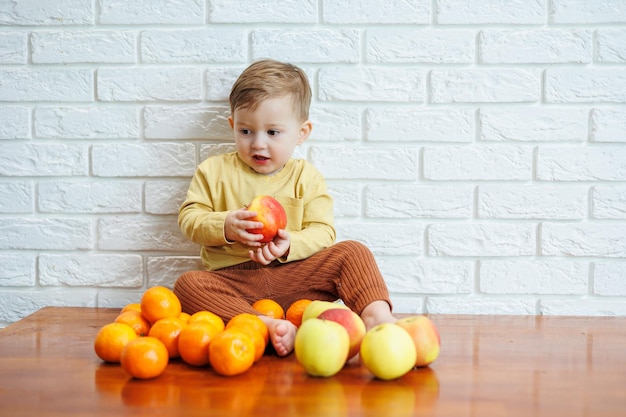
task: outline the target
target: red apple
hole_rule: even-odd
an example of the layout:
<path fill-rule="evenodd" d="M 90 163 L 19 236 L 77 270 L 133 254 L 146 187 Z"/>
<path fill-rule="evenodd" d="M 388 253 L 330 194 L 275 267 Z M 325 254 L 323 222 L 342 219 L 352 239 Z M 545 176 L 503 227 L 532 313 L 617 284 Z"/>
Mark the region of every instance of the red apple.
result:
<path fill-rule="evenodd" d="M 340 324 L 345 328 L 349 335 L 350 345 L 348 359 L 354 357 L 359 351 L 362 340 L 366 332 L 366 328 L 364 322 L 356 313 L 351 310 L 343 308 L 334 308 L 323 311 L 318 317 L 320 319 L 333 321 Z"/>
<path fill-rule="evenodd" d="M 436 360 L 440 351 L 440 335 L 435 325 L 427 316 L 416 316 L 406 317 L 398 320 L 396 324 L 403 328 L 409 333 L 415 344 L 417 355 L 415 366 L 420 367 L 427 366 Z"/>
<path fill-rule="evenodd" d="M 250 211 L 256 212 L 256 216 L 250 219 L 249 220 L 263 223 L 263 227 L 258 229 L 248 229 L 247 232 L 255 234 L 263 234 L 263 239 L 259 241 L 263 243 L 268 243 L 272 241 L 276 235 L 279 229 L 284 229 L 287 224 L 287 218 L 286 213 L 282 205 L 277 200 L 270 196 L 265 195 L 261 195 L 254 198 L 247 208 Z"/>

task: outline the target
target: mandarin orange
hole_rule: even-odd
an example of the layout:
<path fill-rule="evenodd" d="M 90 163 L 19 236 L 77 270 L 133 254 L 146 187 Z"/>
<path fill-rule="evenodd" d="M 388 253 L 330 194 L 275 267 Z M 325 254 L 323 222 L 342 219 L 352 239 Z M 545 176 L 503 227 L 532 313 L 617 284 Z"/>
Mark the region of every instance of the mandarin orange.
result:
<path fill-rule="evenodd" d="M 180 356 L 178 345 L 178 341 L 183 328 L 187 326 L 187 323 L 177 317 L 168 317 L 159 320 L 152 325 L 148 335 L 159 339 L 165 346 L 168 352 L 169 358 L 176 358 Z"/>
<path fill-rule="evenodd" d="M 121 354 L 127 343 L 139 337 L 133 328 L 126 324 L 120 323 L 109 323 L 101 328 L 96 335 L 94 342 L 94 348 L 95 352 L 99 358 L 107 362 L 116 363 L 120 363 Z"/>
<path fill-rule="evenodd" d="M 223 331 L 215 335 L 209 345 L 209 355 L 210 363 L 213 368 L 219 375 L 228 376 L 232 376 L 244 373 L 254 364 L 255 354 L 255 348 L 254 343 L 246 333 L 235 328 L 231 328 Z"/>
<path fill-rule="evenodd" d="M 154 378 L 162 374 L 168 364 L 168 353 L 164 344 L 158 338 L 147 336 L 134 339 L 128 343 L 122 352 L 121 361 L 122 368 L 134 378 L 143 379 Z"/>
<path fill-rule="evenodd" d="M 284 309 L 276 301 L 269 299 L 260 299 L 252 304 L 253 308 L 258 311 L 262 314 L 269 317 L 277 319 L 284 319 L 285 317 Z"/>
<path fill-rule="evenodd" d="M 208 322 L 204 321 L 197 321 L 199 322 L 188 324 L 183 328 L 179 336 L 178 343 L 179 354 L 182 360 L 186 363 L 193 366 L 203 366 L 209 364 L 209 352 L 208 348 L 213 338 L 219 331 L 212 325 Z"/>
<path fill-rule="evenodd" d="M 143 315 L 150 323 L 154 323 L 160 319 L 168 317 L 178 317 L 182 311 L 180 301 L 173 291 L 166 287 L 162 286 L 155 286 L 145 291 L 141 300 L 141 311 Z"/>
<path fill-rule="evenodd" d="M 296 327 L 300 327 L 302 322 L 302 318 L 304 311 L 308 305 L 313 301 L 309 299 L 301 299 L 292 303 L 287 310 L 286 315 L 286 319 L 293 323 Z"/>
<path fill-rule="evenodd" d="M 204 321 L 208 322 L 212 325 L 219 331 L 224 330 L 225 326 L 223 319 L 219 316 L 209 311 L 203 310 L 195 313 L 191 315 L 188 321 L 189 324 L 200 321 Z"/>
<path fill-rule="evenodd" d="M 151 325 L 149 321 L 138 311 L 134 310 L 128 310 L 121 313 L 115 318 L 114 322 L 127 324 L 132 327 L 139 336 L 146 336 L 150 329 Z"/>

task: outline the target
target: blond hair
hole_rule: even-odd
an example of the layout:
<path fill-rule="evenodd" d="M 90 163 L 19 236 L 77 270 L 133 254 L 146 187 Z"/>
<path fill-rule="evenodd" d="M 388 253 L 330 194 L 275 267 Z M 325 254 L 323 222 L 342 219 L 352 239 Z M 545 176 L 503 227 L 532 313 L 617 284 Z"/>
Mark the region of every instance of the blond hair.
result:
<path fill-rule="evenodd" d="M 306 75 L 303 70 L 292 64 L 267 59 L 258 61 L 252 64 L 242 72 L 232 87 L 229 98 L 231 114 L 237 109 L 244 108 L 254 110 L 263 100 L 291 95 L 293 100 L 294 112 L 304 121 L 308 120 L 311 100 L 311 89 Z"/>

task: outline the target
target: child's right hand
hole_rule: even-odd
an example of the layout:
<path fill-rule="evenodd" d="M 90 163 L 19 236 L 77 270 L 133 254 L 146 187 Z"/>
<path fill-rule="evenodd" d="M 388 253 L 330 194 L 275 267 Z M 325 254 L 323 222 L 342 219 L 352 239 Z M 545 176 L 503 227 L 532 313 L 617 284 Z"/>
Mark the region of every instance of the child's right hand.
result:
<path fill-rule="evenodd" d="M 240 209 L 231 211 L 228 213 L 225 219 L 224 229 L 226 240 L 233 242 L 238 242 L 253 247 L 259 247 L 263 245 L 259 240 L 263 239 L 263 235 L 250 233 L 246 230 L 264 227 L 262 223 L 248 220 L 256 215 L 256 212 L 247 210 L 245 207 Z"/>

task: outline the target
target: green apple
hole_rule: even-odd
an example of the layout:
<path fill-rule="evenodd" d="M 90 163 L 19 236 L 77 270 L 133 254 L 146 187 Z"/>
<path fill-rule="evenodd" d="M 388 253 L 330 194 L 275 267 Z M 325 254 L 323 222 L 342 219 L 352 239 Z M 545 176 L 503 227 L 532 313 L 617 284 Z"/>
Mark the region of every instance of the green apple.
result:
<path fill-rule="evenodd" d="M 312 318 L 302 323 L 296 334 L 294 350 L 297 361 L 302 365 L 307 373 L 312 376 L 326 377 L 333 376 L 341 370 L 347 361 L 349 349 L 349 338 L 348 333 L 342 325 L 334 321 Z"/>
<path fill-rule="evenodd" d="M 427 366 L 436 360 L 440 352 L 440 335 L 435 325 L 427 316 L 416 316 L 406 317 L 398 320 L 396 324 L 403 328 L 409 333 L 413 340 L 416 347 L 417 357 L 415 366 L 420 367 Z"/>
<path fill-rule="evenodd" d="M 359 351 L 362 340 L 366 332 L 366 327 L 361 317 L 351 310 L 342 308 L 334 308 L 323 311 L 317 318 L 321 319 L 334 321 L 344 326 L 348 333 L 350 341 L 350 347 L 348 357 L 349 359 L 355 356 Z"/>
<path fill-rule="evenodd" d="M 372 328 L 367 332 L 362 341 L 360 349 L 361 360 L 367 369 L 378 378 L 384 380 L 390 380 L 398 378 L 410 371 L 415 365 L 417 354 L 414 342 L 408 332 L 401 327 L 393 323 L 383 323 Z"/>
<path fill-rule="evenodd" d="M 330 309 L 341 308 L 350 310 L 349 308 L 343 304 L 337 302 L 333 302 L 318 300 L 313 300 L 305 309 L 302 316 L 302 322 L 312 318 L 317 318 L 320 314 L 326 310 Z"/>

